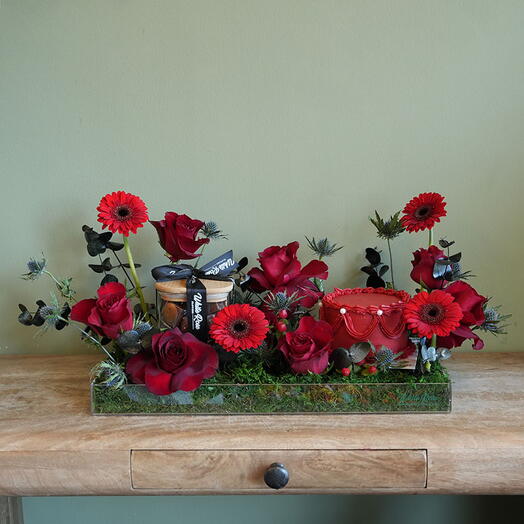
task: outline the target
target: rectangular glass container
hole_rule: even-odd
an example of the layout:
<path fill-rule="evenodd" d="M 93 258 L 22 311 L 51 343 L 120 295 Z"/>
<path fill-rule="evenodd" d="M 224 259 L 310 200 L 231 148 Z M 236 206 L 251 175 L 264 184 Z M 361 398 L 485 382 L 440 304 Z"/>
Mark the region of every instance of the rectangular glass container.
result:
<path fill-rule="evenodd" d="M 210 415 L 287 414 L 412 413 L 446 413 L 451 411 L 451 382 L 397 383 L 356 383 L 299 384 L 204 384 L 197 390 L 190 392 L 179 391 L 170 395 L 157 396 L 149 392 L 144 385 L 128 384 L 119 389 L 98 384 L 91 384 L 91 406 L 93 415 Z"/>

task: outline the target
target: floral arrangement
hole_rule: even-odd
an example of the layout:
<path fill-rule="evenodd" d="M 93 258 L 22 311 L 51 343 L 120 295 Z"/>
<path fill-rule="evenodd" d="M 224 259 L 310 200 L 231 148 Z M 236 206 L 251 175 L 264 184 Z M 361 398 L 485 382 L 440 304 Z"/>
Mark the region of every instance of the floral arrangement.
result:
<path fill-rule="evenodd" d="M 488 298 L 478 293 L 467 281 L 473 276 L 471 271 L 463 271 L 461 264 L 462 253 L 450 254 L 450 248 L 456 243 L 442 238 L 438 241 L 439 247 L 434 244 L 434 225 L 447 215 L 445 199 L 438 193 L 422 193 L 407 203 L 400 218 L 400 211 L 384 221 L 376 211 L 371 221 L 376 228 L 378 237 L 387 240 L 390 262 L 389 266 L 381 263 L 380 254 L 376 249 L 370 248 L 366 249 L 366 258 L 371 264 L 361 269 L 368 274 L 368 285 L 375 287 L 383 286 L 394 287 L 393 266 L 391 241 L 405 231 L 411 234 L 428 230 L 428 247 L 419 249 L 413 253 L 411 279 L 419 286 L 404 309 L 404 319 L 409 330 L 412 335 L 411 340 L 419 345 L 419 364 L 423 363 L 428 371 L 431 367 L 431 362 L 450 356 L 450 349 L 460 347 L 468 339 L 472 341 L 472 347 L 477 350 L 484 348 L 484 343 L 478 332 L 489 332 L 496 335 L 505 333 L 506 321 L 511 315 L 500 314 L 500 306 L 491 307 Z M 381 278 L 391 267 L 391 282 L 386 282 Z M 379 265 L 379 272 L 375 271 Z"/>
<path fill-rule="evenodd" d="M 88 254 L 97 260 L 88 267 L 103 277 L 95 297 L 78 300 L 70 278 L 58 278 L 49 270 L 46 258 L 29 260 L 24 278 L 32 281 L 44 275 L 52 279 L 56 288 L 47 304 L 39 299 L 33 312 L 20 303 L 19 321 L 24 325 L 61 330 L 70 325 L 79 330 L 82 340 L 102 350 L 106 358 L 93 369 L 93 382 L 118 390 L 126 384 L 143 384 L 152 395 L 163 396 L 198 390 L 203 384 L 260 382 L 349 383 L 381 376 L 385 382 L 392 373 L 404 373 L 417 377 L 440 370 L 439 360 L 449 357 L 450 351 L 470 339 L 475 349 L 483 349 L 480 332 L 503 333 L 508 315 L 503 315 L 468 283 L 472 272 L 462 270 L 460 253 L 449 254 L 454 242 L 442 238 L 436 247 L 433 242 L 434 227 L 446 214 L 446 202 L 438 193 L 424 193 L 412 199 L 403 209 L 384 221 L 377 211 L 371 220 L 379 237 L 387 242 L 389 261 L 384 263 L 379 248 L 368 248 L 365 255 L 369 264 L 361 269 L 367 276 L 366 288 L 357 290 L 336 290 L 331 296 L 324 290 L 329 268 L 325 261 L 343 248 L 325 238 L 305 238 L 315 258 L 304 265 L 298 259 L 299 242 L 267 247 L 258 254 L 257 264 L 246 272 L 247 258 L 235 261 L 231 251 L 200 266 L 207 244 L 227 237 L 213 221 L 196 220 L 175 212 L 166 212 L 161 220 L 149 220 L 148 209 L 140 197 L 119 190 L 103 197 L 97 208 L 102 233 L 84 224 L 83 229 Z M 142 286 L 129 240 L 148 222 L 153 226 L 169 263 L 152 269 L 157 291 L 154 303 L 145 299 L 151 288 Z M 417 286 L 413 295 L 395 289 L 391 241 L 404 232 L 413 233 L 429 231 L 429 245 L 413 253 L 411 277 Z M 323 309 L 340 295 L 353 297 L 356 291 L 369 303 L 374 292 L 391 301 L 390 305 L 372 304 L 337 307 L 337 321 L 332 321 Z M 407 342 L 397 349 L 372 342 L 371 331 L 380 328 L 386 340 L 405 336 Z M 361 339 L 344 347 L 336 344 L 336 330 L 345 328 L 362 333 Z M 347 310 L 356 307 L 357 320 L 368 314 L 375 324 L 357 330 Z M 167 285 L 177 285 L 176 304 L 157 294 Z M 212 284 L 226 290 L 227 299 L 211 304 Z M 168 305 L 176 310 L 175 320 L 165 318 Z M 415 355 L 416 366 L 405 365 L 409 355 Z M 390 314 L 394 329 L 381 322 Z M 118 233 L 122 241 L 114 241 Z"/>

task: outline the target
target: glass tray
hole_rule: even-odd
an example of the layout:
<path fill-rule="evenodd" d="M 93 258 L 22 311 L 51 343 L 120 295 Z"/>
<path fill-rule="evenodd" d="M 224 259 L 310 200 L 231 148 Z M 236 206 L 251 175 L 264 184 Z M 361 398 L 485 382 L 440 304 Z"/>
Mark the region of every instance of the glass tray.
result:
<path fill-rule="evenodd" d="M 147 391 L 145 385 L 127 384 L 119 389 L 98 384 L 91 384 L 91 406 L 93 415 L 201 415 L 300 414 L 399 413 L 447 413 L 451 411 L 451 382 L 399 383 L 362 383 L 340 384 L 335 383 L 321 384 L 204 384 L 198 389 L 192 392 L 179 391 L 168 396 L 157 396 Z"/>

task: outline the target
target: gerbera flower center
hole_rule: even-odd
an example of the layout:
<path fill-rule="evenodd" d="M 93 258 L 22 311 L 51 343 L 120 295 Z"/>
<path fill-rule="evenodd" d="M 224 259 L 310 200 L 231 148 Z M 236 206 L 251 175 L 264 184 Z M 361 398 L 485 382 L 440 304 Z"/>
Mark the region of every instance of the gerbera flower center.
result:
<path fill-rule="evenodd" d="M 437 324 L 441 322 L 444 317 L 444 310 L 441 305 L 437 304 L 433 304 L 429 303 L 422 307 L 420 315 L 421 319 L 425 322 L 429 324 Z"/>
<path fill-rule="evenodd" d="M 233 335 L 239 338 L 243 338 L 242 337 L 247 335 L 249 331 L 249 325 L 247 321 L 239 319 L 241 320 L 235 320 L 232 325 L 231 327 L 231 331 Z"/>
<path fill-rule="evenodd" d="M 432 207 L 430 206 L 422 206 L 415 211 L 415 217 L 419 219 L 424 219 L 430 215 L 432 211 Z"/>
<path fill-rule="evenodd" d="M 120 206 L 116 208 L 114 213 L 116 218 L 120 219 L 120 220 L 129 218 L 131 214 L 131 210 L 126 206 Z"/>

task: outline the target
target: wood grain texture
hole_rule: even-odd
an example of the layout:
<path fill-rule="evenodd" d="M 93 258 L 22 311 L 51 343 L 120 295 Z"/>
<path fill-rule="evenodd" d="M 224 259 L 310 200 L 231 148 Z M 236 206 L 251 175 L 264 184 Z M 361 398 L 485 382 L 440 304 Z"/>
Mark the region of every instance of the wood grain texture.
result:
<path fill-rule="evenodd" d="M 90 416 L 88 372 L 97 359 L 92 356 L 0 356 L 0 494 L 58 494 L 62 493 L 93 494 L 134 493 L 129 476 L 130 449 L 168 450 L 308 450 L 397 449 L 428 449 L 428 488 L 404 488 L 394 492 L 485 493 L 524 493 L 524 483 L 521 460 L 524 452 L 524 353 L 458 353 L 447 363 L 453 380 L 453 411 L 449 414 L 334 415 L 186 416 L 129 417 L 121 416 L 96 417 Z M 44 473 L 49 456 L 64 457 L 63 473 L 68 482 L 52 481 Z M 112 481 L 85 481 L 95 468 L 88 458 L 93 451 L 107 458 L 107 472 L 102 461 L 98 465 L 101 477 L 113 470 Z M 318 486 L 312 489 L 288 488 L 285 492 L 373 492 L 382 488 L 326 488 Z M 16 467 L 31 469 L 27 452 L 44 464 L 33 477 L 16 473 Z M 79 463 L 72 461 L 77 454 Z"/>
<path fill-rule="evenodd" d="M 137 489 L 172 490 L 211 490 L 226 491 L 230 490 L 267 489 L 263 479 L 264 473 L 272 463 L 283 463 L 290 476 L 288 489 L 403 488 L 424 488 L 426 484 L 426 450 L 307 450 L 215 450 L 211 451 L 193 450 L 182 451 L 178 450 L 133 450 L 131 465 L 133 487 Z"/>
<path fill-rule="evenodd" d="M 21 496 L 70 495 L 80 494 L 85 495 L 96 495 L 102 493 L 109 495 L 121 493 L 123 488 L 129 490 L 131 486 L 129 467 L 129 452 L 123 451 L 84 451 L 80 453 L 69 451 L 16 451 L 12 452 L 0 452 L 0 493 Z"/>

